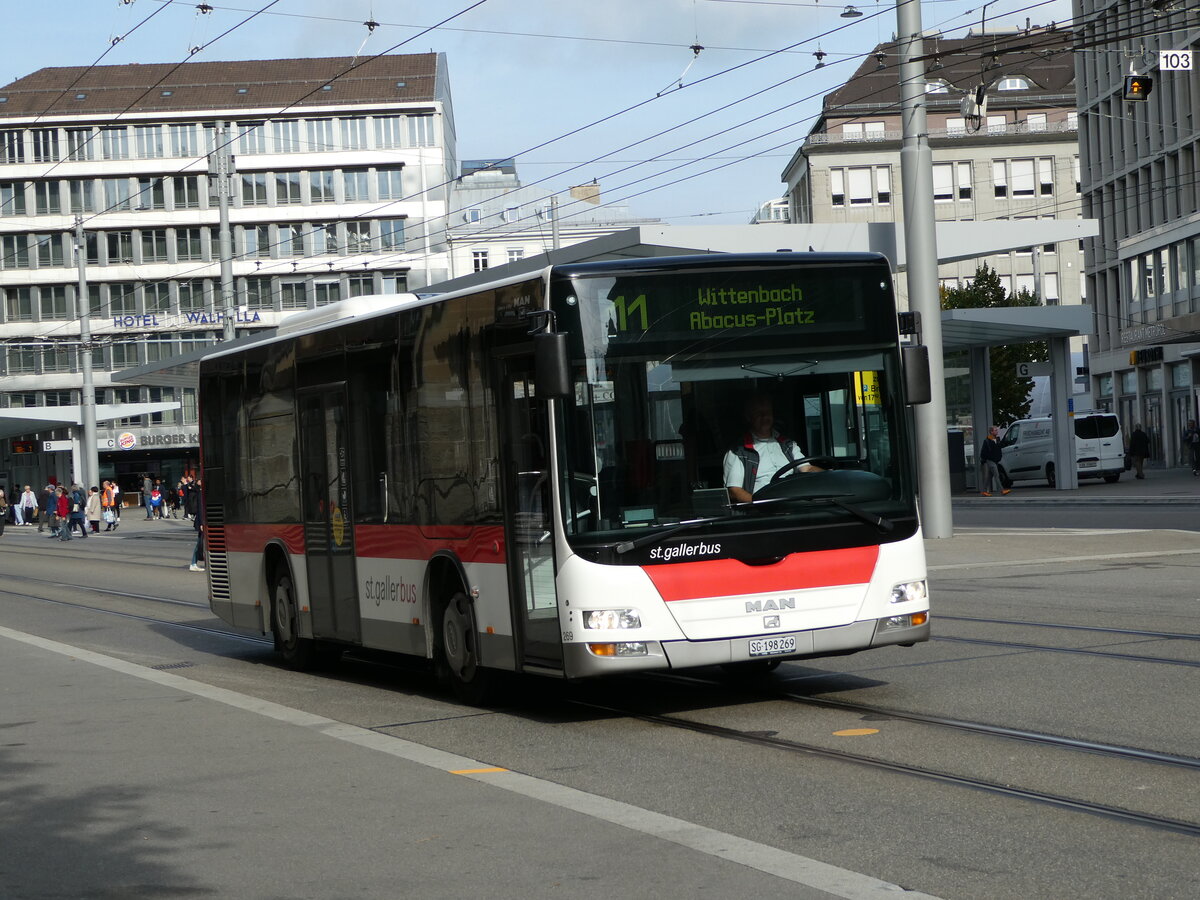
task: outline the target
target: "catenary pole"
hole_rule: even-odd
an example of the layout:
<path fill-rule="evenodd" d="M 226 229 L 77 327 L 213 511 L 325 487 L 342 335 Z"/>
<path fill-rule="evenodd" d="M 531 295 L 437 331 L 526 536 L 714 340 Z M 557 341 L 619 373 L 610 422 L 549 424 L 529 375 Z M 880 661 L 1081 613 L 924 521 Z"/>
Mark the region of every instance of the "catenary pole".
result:
<path fill-rule="evenodd" d="M 932 187 L 932 159 L 926 123 L 926 83 L 924 65 L 919 58 L 923 53 L 922 26 L 919 0 L 897 0 L 898 47 L 900 54 L 900 81 L 902 129 L 901 167 L 909 308 L 920 313 L 922 342 L 928 347 L 932 402 L 914 407 L 918 436 L 918 468 L 923 528 L 926 538 L 951 538 L 952 520 L 949 486 L 945 388 L 934 210 Z"/>
<path fill-rule="evenodd" d="M 89 485 L 97 485 L 99 481 L 98 447 L 97 440 L 97 415 L 94 384 L 90 319 L 90 301 L 86 273 L 86 244 L 82 216 L 75 216 L 74 241 L 78 277 L 77 300 L 77 313 L 80 324 L 80 362 L 82 378 L 81 398 L 82 438 L 80 452 L 80 471 L 76 473 L 76 479 L 86 491 Z"/>
<path fill-rule="evenodd" d="M 232 260 L 233 254 L 229 210 L 233 171 L 233 161 L 225 122 L 217 122 L 215 135 L 216 147 L 210 158 L 209 174 L 214 179 L 219 211 L 219 251 L 221 307 L 223 314 L 223 338 L 227 341 L 235 338 L 236 330 Z"/>

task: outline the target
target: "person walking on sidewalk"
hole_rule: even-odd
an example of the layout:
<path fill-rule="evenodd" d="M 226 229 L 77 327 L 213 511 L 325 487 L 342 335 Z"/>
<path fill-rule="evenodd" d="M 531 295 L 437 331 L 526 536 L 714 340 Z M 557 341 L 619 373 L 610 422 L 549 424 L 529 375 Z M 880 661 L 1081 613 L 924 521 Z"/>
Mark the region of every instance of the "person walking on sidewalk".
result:
<path fill-rule="evenodd" d="M 153 518 L 153 512 L 151 504 L 151 495 L 154 485 L 150 474 L 146 473 L 143 478 L 142 489 L 142 497 L 146 515 L 146 519 L 149 520 Z"/>
<path fill-rule="evenodd" d="M 99 533 L 99 522 L 101 518 L 102 510 L 100 491 L 98 487 L 93 486 L 89 489 L 89 493 L 86 504 L 86 518 L 92 534 Z"/>
<path fill-rule="evenodd" d="M 1193 476 L 1200 476 L 1200 431 L 1195 420 L 1189 420 L 1183 438 L 1184 447 L 1188 452 Z"/>
<path fill-rule="evenodd" d="M 56 496 L 57 538 L 61 541 L 71 541 L 70 517 L 71 513 L 71 501 L 65 486 L 59 485 L 56 490 Z"/>
<path fill-rule="evenodd" d="M 38 521 L 38 532 L 42 533 L 49 526 L 52 536 L 56 534 L 55 527 L 56 503 L 56 494 L 53 485 L 47 484 L 43 489 L 41 493 L 40 515 Z"/>
<path fill-rule="evenodd" d="M 991 496 L 997 491 L 1003 494 L 1008 494 L 1010 490 L 1003 487 L 1000 476 L 999 468 L 1003 453 L 999 443 L 999 429 L 995 426 L 991 426 L 980 453 L 982 481 L 982 496 Z"/>
<path fill-rule="evenodd" d="M 29 485 L 25 485 L 24 490 L 17 505 L 16 513 L 19 520 L 18 524 L 29 526 L 35 518 L 38 505 L 37 498 Z"/>
<path fill-rule="evenodd" d="M 1129 446 L 1128 450 L 1135 473 L 1136 479 L 1144 479 L 1143 464 L 1150 454 L 1150 444 L 1149 437 L 1143 429 L 1141 424 L 1135 424 L 1134 431 L 1130 434 Z"/>
<path fill-rule="evenodd" d="M 193 525 L 196 532 L 196 541 L 189 570 L 195 572 L 204 572 L 204 521 L 202 504 L 198 504 L 196 513 L 193 518 Z"/>

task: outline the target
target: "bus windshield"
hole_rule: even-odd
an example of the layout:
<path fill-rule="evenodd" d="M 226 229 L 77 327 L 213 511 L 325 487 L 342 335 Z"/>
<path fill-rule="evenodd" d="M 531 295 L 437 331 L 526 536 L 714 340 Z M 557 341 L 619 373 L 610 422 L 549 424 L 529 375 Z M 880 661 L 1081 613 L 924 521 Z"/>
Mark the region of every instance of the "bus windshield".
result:
<path fill-rule="evenodd" d="M 574 335 L 575 396 L 565 398 L 558 421 L 560 497 L 565 534 L 577 553 L 614 562 L 650 562 L 664 558 L 654 539 L 682 533 L 692 542 L 721 538 L 733 555 L 751 559 L 776 555 L 780 546 L 796 550 L 872 544 L 909 537 L 916 531 L 916 518 L 893 301 L 886 265 L 812 269 L 796 265 L 766 269 L 642 272 L 614 277 L 573 277 L 552 288 L 559 326 Z"/>

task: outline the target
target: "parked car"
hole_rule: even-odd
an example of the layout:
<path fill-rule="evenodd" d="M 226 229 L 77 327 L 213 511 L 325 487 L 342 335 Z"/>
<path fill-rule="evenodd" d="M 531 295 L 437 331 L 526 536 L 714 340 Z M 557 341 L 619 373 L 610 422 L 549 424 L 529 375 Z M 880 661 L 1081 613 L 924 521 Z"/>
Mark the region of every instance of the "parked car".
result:
<path fill-rule="evenodd" d="M 1078 412 L 1073 416 L 1077 473 L 1079 478 L 1100 477 L 1110 483 L 1118 481 L 1125 468 L 1125 444 L 1119 420 L 1115 414 L 1101 411 Z M 1008 427 L 1001 442 L 1003 453 L 1003 466 L 1014 480 L 1025 480 L 1044 477 L 1052 488 L 1056 485 L 1052 419 L 1048 416 L 1015 421 Z"/>

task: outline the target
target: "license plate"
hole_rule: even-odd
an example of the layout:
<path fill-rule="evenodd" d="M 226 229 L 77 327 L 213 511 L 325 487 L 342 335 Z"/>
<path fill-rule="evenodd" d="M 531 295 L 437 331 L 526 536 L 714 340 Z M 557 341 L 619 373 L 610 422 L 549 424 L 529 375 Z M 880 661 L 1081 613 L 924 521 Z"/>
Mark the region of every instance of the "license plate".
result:
<path fill-rule="evenodd" d="M 1097 467 L 1099 461 L 1093 460 L 1087 460 L 1078 462 L 1078 468 L 1090 468 Z"/>
<path fill-rule="evenodd" d="M 782 636 L 769 638 L 749 640 L 749 656 L 754 657 L 776 655 L 796 652 L 796 636 Z"/>

